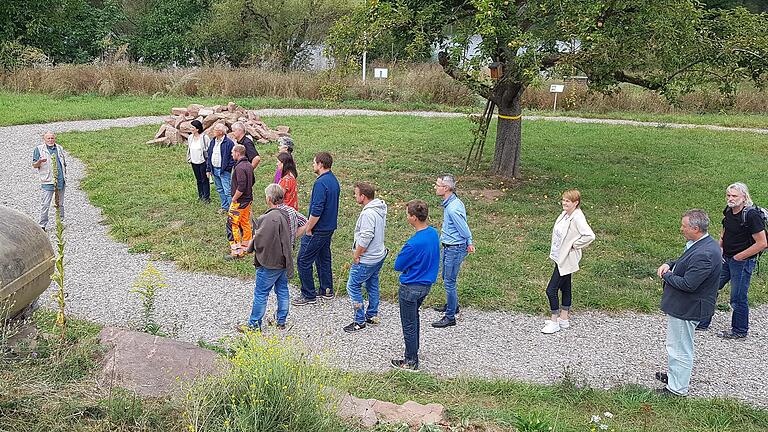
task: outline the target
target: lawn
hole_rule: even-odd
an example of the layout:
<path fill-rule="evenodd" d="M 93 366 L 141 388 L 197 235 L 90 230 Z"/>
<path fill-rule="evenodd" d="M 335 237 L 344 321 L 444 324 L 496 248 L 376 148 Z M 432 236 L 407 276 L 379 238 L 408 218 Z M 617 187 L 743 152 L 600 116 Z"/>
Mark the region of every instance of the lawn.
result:
<path fill-rule="evenodd" d="M 75 96 L 60 96 L 30 93 L 23 94 L 0 91 L 0 126 L 71 120 L 100 119 L 169 114 L 171 107 L 186 106 L 191 103 L 216 104 L 225 103 L 232 99 L 242 106 L 249 108 L 354 108 L 384 111 L 432 111 L 481 112 L 482 106 L 455 107 L 443 105 L 419 103 L 391 103 L 382 101 L 352 100 L 337 102 L 320 100 L 261 98 L 210 98 L 163 96 L 150 97 L 144 96 L 118 96 L 106 97 L 94 94 L 87 94 Z M 736 127 L 768 128 L 768 115 L 719 113 L 715 114 L 662 114 L 627 112 L 553 111 L 545 110 L 525 110 L 524 115 L 559 116 L 617 119 L 674 123 L 705 124 Z"/>
<path fill-rule="evenodd" d="M 582 125 L 540 121 L 525 123 L 522 159 L 523 178 L 513 183 L 484 175 L 486 167 L 475 173 L 461 174 L 471 132 L 468 121 L 461 119 L 428 119 L 399 116 L 391 117 L 293 118 L 269 118 L 268 125 L 285 124 L 292 126 L 299 170 L 299 205 L 305 211 L 314 177 L 310 167 L 314 152 L 330 150 L 336 158 L 333 168 L 342 186 L 339 225 L 333 240 L 335 288 L 342 293 L 347 279 L 354 223 L 360 208 L 351 197 L 354 182 L 367 179 L 379 187 L 379 196 L 389 204 L 386 243 L 391 252 L 382 271 L 382 298 L 396 302 L 397 275 L 392 268 L 395 255 L 412 232 L 404 217 L 404 203 L 413 198 L 425 199 L 430 205 L 432 225 L 440 226 L 442 212 L 432 187 L 438 173 L 459 172 L 459 195 L 465 202 L 478 251 L 466 260 L 457 284 L 461 303 L 487 309 L 546 312 L 547 304 L 544 289 L 553 268 L 548 256 L 552 223 L 558 214 L 560 193 L 568 187 L 582 190 L 584 211 L 598 238 L 586 251 L 581 271 L 574 276 L 574 308 L 580 309 L 656 311 L 662 287 L 654 272 L 663 261 L 679 255 L 684 243 L 678 229 L 681 212 L 694 206 L 706 209 L 713 219 L 712 236 L 719 236 L 725 186 L 740 179 L 751 186 L 756 203 L 768 204 L 768 182 L 758 161 L 766 159 L 765 137 L 753 134 L 597 125 Z M 95 205 L 103 209 L 113 236 L 136 252 L 149 252 L 156 258 L 174 260 L 182 269 L 253 278 L 251 260 L 232 263 L 222 260 L 227 248 L 224 217 L 215 214 L 217 205 L 197 204 L 193 173 L 186 161 L 184 147 L 162 148 L 145 145 L 157 127 L 146 127 L 60 135 L 60 142 L 88 165 L 87 176 L 81 185 Z M 275 144 L 260 147 L 264 162 L 256 172 L 256 211 L 264 210 L 259 197 L 274 173 Z M 752 280 L 751 300 L 759 304 L 768 300 L 767 278 L 761 273 Z M 440 303 L 443 290 L 439 280 L 427 302 Z"/>

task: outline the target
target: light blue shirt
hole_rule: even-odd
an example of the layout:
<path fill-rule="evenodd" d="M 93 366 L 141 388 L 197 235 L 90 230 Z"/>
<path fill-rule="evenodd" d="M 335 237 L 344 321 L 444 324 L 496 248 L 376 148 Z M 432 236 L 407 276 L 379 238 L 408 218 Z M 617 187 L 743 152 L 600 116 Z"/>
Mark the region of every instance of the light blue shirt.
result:
<path fill-rule="evenodd" d="M 451 194 L 448 198 L 443 201 L 442 205 L 444 209 L 444 216 L 440 239 L 443 244 L 454 245 L 465 244 L 469 245 L 473 244 L 472 235 L 467 223 L 466 209 L 463 203 L 455 194 Z"/>
<path fill-rule="evenodd" d="M 697 242 L 709 236 L 709 234 L 707 233 L 697 240 L 688 240 L 686 243 L 684 251 L 686 251 L 691 247 Z"/>

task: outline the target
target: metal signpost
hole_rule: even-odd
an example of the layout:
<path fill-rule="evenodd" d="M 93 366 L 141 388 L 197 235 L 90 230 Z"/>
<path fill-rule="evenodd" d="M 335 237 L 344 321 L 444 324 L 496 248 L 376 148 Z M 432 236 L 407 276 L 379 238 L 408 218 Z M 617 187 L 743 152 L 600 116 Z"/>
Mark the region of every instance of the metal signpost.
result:
<path fill-rule="evenodd" d="M 550 93 L 554 93 L 554 100 L 553 111 L 556 111 L 557 105 L 557 101 L 558 93 L 562 93 L 564 90 L 564 85 L 552 84 L 550 87 Z"/>

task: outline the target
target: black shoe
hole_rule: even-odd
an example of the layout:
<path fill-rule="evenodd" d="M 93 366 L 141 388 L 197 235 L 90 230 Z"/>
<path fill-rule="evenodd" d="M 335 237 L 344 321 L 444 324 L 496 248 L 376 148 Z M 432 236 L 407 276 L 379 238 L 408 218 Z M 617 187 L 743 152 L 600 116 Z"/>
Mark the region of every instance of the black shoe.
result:
<path fill-rule="evenodd" d="M 324 300 L 333 300 L 335 297 L 335 293 L 331 292 L 332 293 L 324 293 L 319 296 Z"/>
<path fill-rule="evenodd" d="M 370 317 L 366 318 L 366 322 L 367 324 L 376 325 L 380 324 L 381 320 L 379 317 L 380 316 L 372 316 L 374 317 Z"/>
<path fill-rule="evenodd" d="M 284 323 L 281 324 L 279 323 L 276 324 L 277 329 L 281 330 L 285 330 L 286 328 L 286 324 Z"/>
<path fill-rule="evenodd" d="M 441 305 L 435 306 L 434 305 L 433 310 L 444 313 L 445 312 L 447 308 L 447 304 L 443 304 Z M 460 310 L 460 307 L 457 303 L 455 314 L 458 314 Z"/>
<path fill-rule="evenodd" d="M 456 325 L 456 323 L 455 319 L 451 320 L 444 316 L 443 318 L 442 318 L 438 321 L 431 324 L 433 328 L 443 328 Z"/>
<path fill-rule="evenodd" d="M 734 333 L 731 331 L 722 331 L 717 334 L 718 337 L 725 339 L 743 339 L 747 337 L 747 334 L 740 334 Z"/>
<path fill-rule="evenodd" d="M 667 387 L 663 387 L 663 388 L 656 389 L 655 392 L 658 396 L 665 397 L 684 397 L 681 395 L 679 395 L 670 391 Z"/>
<path fill-rule="evenodd" d="M 695 328 L 696 331 L 706 331 L 710 328 L 708 326 L 704 327 L 700 325 L 697 325 Z"/>
<path fill-rule="evenodd" d="M 291 304 L 294 306 L 302 306 L 307 305 L 314 304 L 316 303 L 316 299 L 315 298 L 309 299 L 302 296 L 301 296 L 291 300 Z"/>
<path fill-rule="evenodd" d="M 366 326 L 365 322 L 360 324 L 355 322 L 352 322 L 352 323 L 342 328 L 345 332 L 350 333 L 360 330 L 364 329 Z"/>
<path fill-rule="evenodd" d="M 655 375 L 655 379 L 666 384 L 668 383 L 668 374 L 665 372 L 656 372 Z"/>
<path fill-rule="evenodd" d="M 395 369 L 413 372 L 418 371 L 418 366 L 419 368 L 418 362 L 413 363 L 407 361 L 403 359 L 392 359 L 390 366 Z"/>

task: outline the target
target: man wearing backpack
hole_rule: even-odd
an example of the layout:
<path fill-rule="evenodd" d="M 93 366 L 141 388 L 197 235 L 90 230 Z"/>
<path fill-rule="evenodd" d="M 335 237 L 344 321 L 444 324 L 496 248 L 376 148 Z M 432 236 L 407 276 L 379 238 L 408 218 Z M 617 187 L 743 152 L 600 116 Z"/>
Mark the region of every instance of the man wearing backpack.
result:
<path fill-rule="evenodd" d="M 768 245 L 766 239 L 765 224 L 761 209 L 754 205 L 747 187 L 744 183 L 738 182 L 730 185 L 726 190 L 727 206 L 724 210 L 723 231 L 720 237 L 720 244 L 723 254 L 723 264 L 718 288 L 722 289 L 730 280 L 731 286 L 730 302 L 732 309 L 732 321 L 730 330 L 719 332 L 718 336 L 727 339 L 744 339 L 748 333 L 749 310 L 748 305 L 748 291 L 752 273 L 756 265 L 757 257 Z M 699 322 L 696 330 L 706 330 L 711 323 L 711 319 Z"/>

